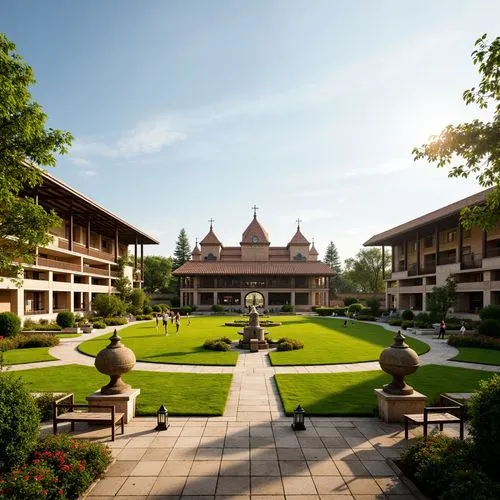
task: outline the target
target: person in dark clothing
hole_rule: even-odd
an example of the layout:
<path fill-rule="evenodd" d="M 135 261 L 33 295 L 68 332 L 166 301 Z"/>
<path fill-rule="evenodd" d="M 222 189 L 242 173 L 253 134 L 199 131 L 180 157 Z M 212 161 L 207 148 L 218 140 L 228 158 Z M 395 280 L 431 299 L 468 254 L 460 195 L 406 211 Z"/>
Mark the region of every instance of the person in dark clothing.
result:
<path fill-rule="evenodd" d="M 443 339 L 445 338 L 446 326 L 444 319 L 442 319 L 440 323 L 438 339 L 442 338 Z"/>

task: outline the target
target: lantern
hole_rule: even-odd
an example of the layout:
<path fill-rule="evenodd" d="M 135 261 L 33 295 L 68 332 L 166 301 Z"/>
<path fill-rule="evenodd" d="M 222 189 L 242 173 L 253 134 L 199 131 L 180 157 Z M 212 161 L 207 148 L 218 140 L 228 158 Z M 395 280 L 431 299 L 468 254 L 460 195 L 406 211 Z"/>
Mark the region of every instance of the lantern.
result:
<path fill-rule="evenodd" d="M 158 411 L 157 412 L 157 426 L 155 430 L 161 431 L 163 430 L 167 430 L 169 426 L 168 421 L 168 411 L 163 404 L 162 404 Z"/>
<path fill-rule="evenodd" d="M 292 426 L 293 430 L 297 431 L 298 430 L 306 430 L 306 428 L 304 422 L 305 416 L 305 412 L 303 408 L 302 408 L 299 404 L 293 413 L 293 421 Z"/>

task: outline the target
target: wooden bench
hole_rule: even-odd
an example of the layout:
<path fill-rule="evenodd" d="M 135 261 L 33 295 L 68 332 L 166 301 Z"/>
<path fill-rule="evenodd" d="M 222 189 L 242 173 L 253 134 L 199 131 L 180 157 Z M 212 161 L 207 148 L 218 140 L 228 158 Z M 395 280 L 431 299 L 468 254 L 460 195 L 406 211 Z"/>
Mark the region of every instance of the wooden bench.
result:
<path fill-rule="evenodd" d="M 464 440 L 464 426 L 465 418 L 464 405 L 448 397 L 441 395 L 441 399 L 452 404 L 454 406 L 426 407 L 423 414 L 404 414 L 405 434 L 405 439 L 408 439 L 408 427 L 410 422 L 417 425 L 423 425 L 424 428 L 423 433 L 424 439 L 428 436 L 428 424 L 439 424 L 440 431 L 442 431 L 444 424 L 453 423 L 458 423 L 460 427 L 460 439 Z M 450 412 L 458 413 L 458 415 L 451 413 Z"/>
<path fill-rule="evenodd" d="M 121 424 L 121 433 L 124 434 L 124 413 L 116 413 L 114 405 L 104 406 L 95 406 L 74 404 L 74 395 L 71 393 L 53 402 L 53 434 L 57 434 L 57 424 L 63 422 L 71 422 L 71 431 L 75 431 L 75 422 L 82 422 L 106 425 L 111 426 L 111 440 L 115 441 L 115 429 L 116 425 Z M 66 412 L 60 413 L 60 410 L 66 410 Z M 64 403 L 67 399 L 70 403 Z M 92 411 L 93 408 L 98 411 Z M 103 409 L 108 411 L 100 411 Z M 85 409 L 88 411 L 83 411 Z"/>

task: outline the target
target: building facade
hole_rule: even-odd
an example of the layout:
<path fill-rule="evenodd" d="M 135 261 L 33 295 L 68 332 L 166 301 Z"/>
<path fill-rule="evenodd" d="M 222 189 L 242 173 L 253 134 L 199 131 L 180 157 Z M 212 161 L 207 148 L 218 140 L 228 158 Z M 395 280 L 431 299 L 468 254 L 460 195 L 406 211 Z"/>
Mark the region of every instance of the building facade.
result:
<path fill-rule="evenodd" d="M 22 283 L 20 287 L 13 280 L 5 277 L 0 281 L 0 312 L 10 311 L 23 318 L 43 319 L 53 319 L 60 311 L 69 311 L 82 314 L 90 312 L 93 298 L 98 294 L 114 294 L 114 281 L 120 277 L 118 262 L 120 258 L 128 258 L 129 246 L 134 245 L 133 265 L 125 265 L 124 273 L 136 287 L 142 287 L 143 267 L 143 244 L 158 244 L 158 242 L 51 175 L 44 172 L 42 185 L 25 192 L 22 196 L 30 196 L 47 210 L 54 209 L 63 221 L 62 226 L 49 230 L 53 240 L 48 246 L 37 248 L 33 264 L 24 264 Z"/>
<path fill-rule="evenodd" d="M 278 310 L 284 305 L 291 305 L 300 311 L 308 311 L 314 306 L 328 305 L 328 279 L 335 273 L 327 265 L 318 260 L 318 252 L 302 234 L 298 224 L 296 233 L 285 247 L 271 246 L 268 233 L 259 222 L 255 213 L 253 219 L 243 233 L 240 245 L 233 247 L 223 245 L 216 236 L 211 223 L 209 233 L 193 248 L 192 259 L 172 273 L 180 278 L 181 305 L 194 305 L 200 310 L 208 310 L 215 304 L 230 310 L 242 310 L 253 305 L 272 310 Z"/>
<path fill-rule="evenodd" d="M 386 282 L 386 293 L 387 307 L 401 310 L 410 309 L 417 311 L 426 311 L 428 295 L 434 287 L 443 285 L 448 276 L 453 275 L 457 283 L 458 299 L 453 312 L 462 317 L 476 317 L 480 309 L 491 304 L 500 305 L 500 222 L 490 231 L 484 231 L 478 227 L 466 230 L 460 225 L 460 212 L 463 208 L 483 204 L 488 190 L 486 190 L 374 236 L 366 242 L 365 246 L 392 247 L 392 275 Z"/>

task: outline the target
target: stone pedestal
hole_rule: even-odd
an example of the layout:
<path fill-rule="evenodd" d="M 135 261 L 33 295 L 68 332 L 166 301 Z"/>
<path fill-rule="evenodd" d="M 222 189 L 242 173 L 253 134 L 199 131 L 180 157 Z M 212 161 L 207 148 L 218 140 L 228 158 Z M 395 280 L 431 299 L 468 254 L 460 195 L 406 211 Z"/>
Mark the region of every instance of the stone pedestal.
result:
<path fill-rule="evenodd" d="M 92 411 L 99 411 L 98 406 L 114 405 L 116 413 L 124 413 L 124 422 L 129 423 L 135 415 L 136 405 L 136 400 L 140 393 L 140 389 L 131 389 L 119 394 L 113 395 L 102 395 L 100 390 L 86 397 L 88 404 L 92 406 Z"/>
<path fill-rule="evenodd" d="M 250 352 L 258 352 L 259 348 L 259 340 L 257 339 L 250 339 Z"/>
<path fill-rule="evenodd" d="M 388 423 L 399 422 L 403 422 L 403 414 L 422 414 L 426 403 L 427 397 L 424 395 L 415 391 L 411 394 L 407 395 L 395 395 L 389 394 L 380 389 L 375 389 L 374 391 L 377 397 L 379 414 L 382 419 Z"/>

